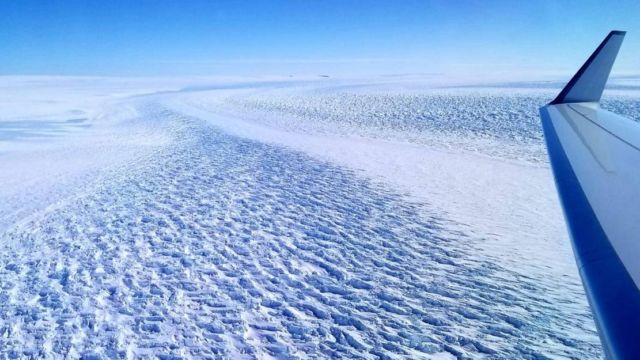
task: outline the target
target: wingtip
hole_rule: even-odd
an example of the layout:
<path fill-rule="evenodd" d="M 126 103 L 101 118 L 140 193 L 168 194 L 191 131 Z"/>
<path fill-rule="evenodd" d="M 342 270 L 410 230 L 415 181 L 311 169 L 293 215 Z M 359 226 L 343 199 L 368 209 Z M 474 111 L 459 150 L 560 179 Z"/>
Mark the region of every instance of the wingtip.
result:
<path fill-rule="evenodd" d="M 549 105 L 553 105 L 565 103 L 586 102 L 599 102 L 612 67 L 623 39 L 626 32 L 619 30 L 612 30 L 605 38 L 560 93 Z"/>

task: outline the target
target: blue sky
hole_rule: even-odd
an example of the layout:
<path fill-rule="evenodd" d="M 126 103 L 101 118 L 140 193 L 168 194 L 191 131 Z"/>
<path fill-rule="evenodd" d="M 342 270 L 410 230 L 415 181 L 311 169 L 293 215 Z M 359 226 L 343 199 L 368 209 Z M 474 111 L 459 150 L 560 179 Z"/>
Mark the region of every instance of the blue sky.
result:
<path fill-rule="evenodd" d="M 92 1 L 4 0 L 0 5 L 0 74 L 94 75 L 147 76 L 170 75 L 282 75 L 295 74 L 370 75 L 405 73 L 489 73 L 514 72 L 550 74 L 576 70 L 610 29 L 628 30 L 628 34 L 615 69 L 617 73 L 640 74 L 640 1 L 443 1 L 285 0 L 273 1 L 207 1 L 129 0 Z"/>

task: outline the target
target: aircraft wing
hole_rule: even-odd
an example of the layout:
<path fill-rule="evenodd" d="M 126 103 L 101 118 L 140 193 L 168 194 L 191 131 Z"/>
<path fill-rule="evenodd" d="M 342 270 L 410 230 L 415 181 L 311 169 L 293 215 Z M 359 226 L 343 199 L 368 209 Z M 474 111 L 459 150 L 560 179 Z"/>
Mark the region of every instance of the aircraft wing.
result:
<path fill-rule="evenodd" d="M 573 249 L 581 276 L 607 357 L 615 359 L 640 358 L 640 123 L 601 109 L 599 103 L 604 87 L 625 34 L 620 31 L 613 31 L 605 39 L 553 102 L 540 109 L 545 139 L 557 188 L 572 241 Z"/>

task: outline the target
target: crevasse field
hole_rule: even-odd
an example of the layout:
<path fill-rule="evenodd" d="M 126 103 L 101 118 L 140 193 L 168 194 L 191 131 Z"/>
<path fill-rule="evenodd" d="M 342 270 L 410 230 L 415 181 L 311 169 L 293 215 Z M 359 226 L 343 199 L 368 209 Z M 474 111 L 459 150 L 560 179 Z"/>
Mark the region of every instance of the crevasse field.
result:
<path fill-rule="evenodd" d="M 457 358 L 589 359 L 602 357 L 599 340 L 573 259 L 546 156 L 537 109 L 555 96 L 562 83 L 527 83 L 456 87 L 431 84 L 427 78 L 383 78 L 365 81 L 321 79 L 293 80 L 166 80 L 51 77 L 1 77 L 0 82 L 0 358 L 230 358 L 452 359 Z M 619 79 L 607 90 L 605 106 L 630 117 L 640 118 L 640 87 L 635 79 Z"/>

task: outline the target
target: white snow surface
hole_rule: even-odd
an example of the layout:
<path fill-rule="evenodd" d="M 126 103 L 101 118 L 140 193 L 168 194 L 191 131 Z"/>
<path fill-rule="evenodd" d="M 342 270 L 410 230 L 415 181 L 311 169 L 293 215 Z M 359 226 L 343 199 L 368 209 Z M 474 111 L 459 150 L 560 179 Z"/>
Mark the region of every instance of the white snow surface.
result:
<path fill-rule="evenodd" d="M 0 80 L 0 356 L 11 358 L 322 358 L 600 358 L 600 344 L 574 263 L 547 162 L 536 110 L 558 90 L 534 84 L 445 88 L 398 80 L 217 81 L 26 77 Z M 637 89 L 612 89 L 604 105 L 631 116 L 638 115 Z"/>

